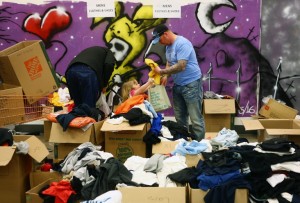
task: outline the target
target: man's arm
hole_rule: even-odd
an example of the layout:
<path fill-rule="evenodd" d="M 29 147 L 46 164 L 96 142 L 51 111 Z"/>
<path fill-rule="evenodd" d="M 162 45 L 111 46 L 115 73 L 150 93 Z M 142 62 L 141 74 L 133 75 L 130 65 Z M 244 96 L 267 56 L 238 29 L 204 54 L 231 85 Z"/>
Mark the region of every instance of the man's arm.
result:
<path fill-rule="evenodd" d="M 186 60 L 179 60 L 178 63 L 175 64 L 171 66 L 168 66 L 167 68 L 158 70 L 156 71 L 158 72 L 162 75 L 167 74 L 167 75 L 172 74 L 174 74 L 182 71 L 185 70 L 187 62 Z"/>

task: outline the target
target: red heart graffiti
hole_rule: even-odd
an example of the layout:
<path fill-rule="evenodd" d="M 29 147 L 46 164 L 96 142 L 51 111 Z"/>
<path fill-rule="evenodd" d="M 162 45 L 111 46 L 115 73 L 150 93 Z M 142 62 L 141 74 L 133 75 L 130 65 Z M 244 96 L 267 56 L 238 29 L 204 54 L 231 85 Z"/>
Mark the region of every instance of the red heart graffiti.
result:
<path fill-rule="evenodd" d="M 49 42 L 52 37 L 57 33 L 60 32 L 65 29 L 70 25 L 71 21 L 71 16 L 61 8 L 53 8 L 49 10 L 48 10 L 42 18 L 37 14 L 34 14 L 27 17 L 24 22 L 24 28 L 25 30 L 38 36 L 45 42 Z"/>

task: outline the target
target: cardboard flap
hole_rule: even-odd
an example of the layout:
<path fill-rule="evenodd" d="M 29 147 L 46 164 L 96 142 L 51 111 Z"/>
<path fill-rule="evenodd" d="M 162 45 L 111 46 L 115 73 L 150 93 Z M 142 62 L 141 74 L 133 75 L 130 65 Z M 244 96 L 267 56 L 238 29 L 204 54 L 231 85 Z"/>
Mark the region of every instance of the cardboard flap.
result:
<path fill-rule="evenodd" d="M 233 99 L 204 99 L 204 110 L 205 114 L 234 114 L 236 111 L 235 104 L 235 100 Z"/>
<path fill-rule="evenodd" d="M 267 134 L 270 135 L 299 135 L 300 137 L 300 129 L 266 129 Z"/>
<path fill-rule="evenodd" d="M 25 141 L 29 144 L 29 150 L 28 154 L 35 160 L 38 162 L 40 162 L 44 159 L 49 155 L 49 152 L 45 145 L 36 137 L 35 136 L 31 136 L 30 138 Z"/>
<path fill-rule="evenodd" d="M 101 131 L 142 131 L 144 128 L 146 124 L 141 124 L 133 126 L 129 126 L 131 125 L 127 122 L 122 122 L 121 124 L 117 125 L 109 123 L 106 121 L 105 120 L 101 128 Z"/>
<path fill-rule="evenodd" d="M 264 129 L 263 125 L 261 124 L 259 120 L 241 120 L 244 126 L 246 131 L 249 130 L 260 130 Z"/>
<path fill-rule="evenodd" d="M 49 142 L 58 143 L 82 143 L 91 141 L 91 138 L 93 139 L 94 138 L 90 136 L 94 136 L 95 135 L 91 135 L 93 130 L 93 124 L 88 130 L 84 131 L 79 128 L 72 128 L 70 127 L 65 131 L 64 132 L 62 126 L 58 123 L 52 123 L 52 125 L 50 135 Z"/>
<path fill-rule="evenodd" d="M 176 146 L 179 142 L 177 141 L 160 141 L 162 142 L 152 145 L 152 154 L 168 154 L 175 150 Z"/>
<path fill-rule="evenodd" d="M 296 116 L 298 112 L 298 110 L 292 108 L 273 99 L 269 99 L 268 103 L 265 105 L 263 105 L 259 111 L 259 115 L 261 115 L 267 118 L 286 119 L 294 119 Z"/>
<path fill-rule="evenodd" d="M 15 152 L 16 148 L 15 146 L 11 147 L 5 146 L 1 147 L 0 148 L 0 155 L 1 153 L 0 160 L 0 166 L 6 166 L 11 160 Z"/>

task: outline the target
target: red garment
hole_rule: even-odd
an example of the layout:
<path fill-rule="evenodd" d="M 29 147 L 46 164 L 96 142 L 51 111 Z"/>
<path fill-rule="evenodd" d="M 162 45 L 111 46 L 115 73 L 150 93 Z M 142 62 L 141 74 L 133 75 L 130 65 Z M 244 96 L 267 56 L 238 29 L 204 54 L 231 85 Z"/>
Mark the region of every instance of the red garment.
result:
<path fill-rule="evenodd" d="M 55 203 L 67 203 L 69 198 L 72 195 L 70 194 L 75 194 L 77 193 L 73 190 L 69 181 L 62 180 L 59 182 L 53 182 L 51 183 L 49 188 L 41 192 L 43 193 L 41 194 L 53 196 L 55 197 Z"/>
<path fill-rule="evenodd" d="M 143 103 L 146 98 L 147 100 L 148 96 L 145 94 L 141 94 L 143 95 L 138 95 L 128 98 L 127 100 L 120 104 L 121 105 L 117 107 L 114 113 L 116 114 L 127 113 L 133 106 Z"/>

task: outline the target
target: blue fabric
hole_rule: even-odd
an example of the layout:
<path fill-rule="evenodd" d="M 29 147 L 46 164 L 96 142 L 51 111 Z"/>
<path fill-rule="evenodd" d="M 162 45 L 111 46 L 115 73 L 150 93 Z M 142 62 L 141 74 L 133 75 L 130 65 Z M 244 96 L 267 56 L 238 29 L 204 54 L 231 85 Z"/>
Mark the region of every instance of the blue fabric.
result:
<path fill-rule="evenodd" d="M 154 118 L 151 126 L 150 131 L 156 134 L 157 135 L 159 134 L 162 128 L 162 125 L 161 120 L 163 119 L 162 114 L 158 113 L 156 118 Z"/>
<path fill-rule="evenodd" d="M 157 118 L 158 117 L 157 113 L 154 109 L 150 102 L 146 100 L 144 100 L 144 102 L 146 109 L 152 113 L 154 118 Z"/>
<path fill-rule="evenodd" d="M 191 83 L 183 86 L 174 85 L 173 90 L 173 97 L 174 109 L 174 113 L 176 120 L 180 125 L 185 126 L 189 126 L 189 116 L 192 124 L 193 133 L 195 134 L 197 140 L 199 141 L 204 138 L 205 132 L 205 126 L 204 119 L 202 113 L 203 88 L 201 78 Z"/>
<path fill-rule="evenodd" d="M 198 142 L 199 141 L 192 140 L 191 142 L 187 141 L 183 141 L 179 143 L 175 150 L 170 153 L 173 155 L 179 154 L 184 156 L 188 154 L 191 155 L 195 155 L 199 154 L 204 151 L 208 148 L 207 144 Z"/>
<path fill-rule="evenodd" d="M 197 179 L 199 182 L 198 187 L 203 190 L 206 191 L 210 189 L 223 184 L 235 178 L 238 178 L 243 177 L 240 173 L 240 171 L 239 170 L 235 170 L 237 171 L 230 172 L 226 174 L 220 175 L 213 175 L 207 176 L 209 175 L 202 174 L 197 177 Z"/>

